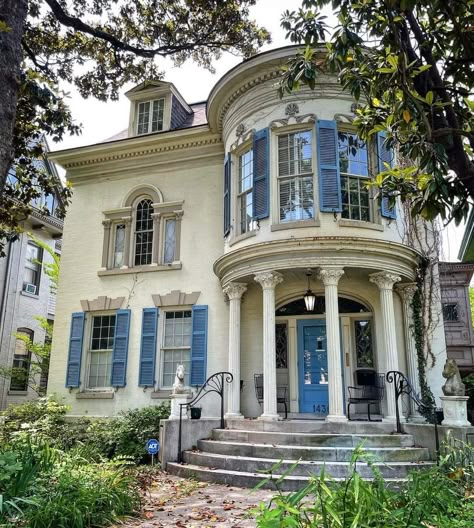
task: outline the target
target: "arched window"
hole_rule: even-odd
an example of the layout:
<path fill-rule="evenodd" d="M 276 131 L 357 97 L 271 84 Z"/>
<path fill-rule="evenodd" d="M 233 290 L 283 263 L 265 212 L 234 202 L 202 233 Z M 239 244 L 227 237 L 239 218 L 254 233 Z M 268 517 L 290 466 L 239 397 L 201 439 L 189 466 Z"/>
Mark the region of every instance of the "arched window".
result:
<path fill-rule="evenodd" d="M 137 203 L 136 212 L 134 242 L 134 266 L 145 265 L 152 264 L 153 242 L 153 219 L 152 215 L 153 211 L 152 203 L 151 199 L 146 198 Z"/>

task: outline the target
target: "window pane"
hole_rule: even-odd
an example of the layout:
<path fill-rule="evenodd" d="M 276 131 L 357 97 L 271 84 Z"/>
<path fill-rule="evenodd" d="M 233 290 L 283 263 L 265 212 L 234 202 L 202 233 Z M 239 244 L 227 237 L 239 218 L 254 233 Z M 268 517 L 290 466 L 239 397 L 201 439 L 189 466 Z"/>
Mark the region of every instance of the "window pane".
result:
<path fill-rule="evenodd" d="M 113 264 L 113 268 L 121 268 L 124 264 L 125 239 L 125 224 L 120 224 L 116 226 L 115 233 L 114 257 Z"/>
<path fill-rule="evenodd" d="M 305 131 L 286 135 L 278 136 L 278 154 L 279 176 L 297 175 L 312 172 L 312 148 L 311 131 Z"/>
<path fill-rule="evenodd" d="M 176 233 L 176 219 L 167 219 L 165 225 L 165 229 L 164 236 L 165 234 L 164 253 L 164 264 L 172 263 L 175 259 Z"/>
<path fill-rule="evenodd" d="M 365 178 L 341 175 L 342 203 L 342 218 L 345 218 L 357 220 L 370 221 L 369 190 L 365 184 L 366 180 Z"/>
<path fill-rule="evenodd" d="M 189 385 L 190 379 L 190 349 L 175 349 L 173 350 L 165 350 L 163 356 L 163 365 L 162 386 L 168 387 L 173 385 L 177 366 L 181 364 L 184 365 L 185 371 L 184 385 Z"/>
<path fill-rule="evenodd" d="M 458 309 L 457 304 L 443 304 L 443 317 L 445 321 L 458 321 Z"/>
<path fill-rule="evenodd" d="M 151 200 L 146 199 L 139 202 L 136 211 L 135 236 L 135 265 L 146 265 L 151 264 L 152 258 L 153 234 L 153 221 L 152 216 L 153 209 Z"/>
<path fill-rule="evenodd" d="M 143 103 L 139 103 L 138 108 L 138 123 L 137 134 L 143 134 L 148 132 L 149 115 L 150 109 L 150 102 L 145 102 Z"/>
<path fill-rule="evenodd" d="M 115 326 L 115 315 L 111 315 L 109 316 L 97 316 L 93 317 L 92 324 L 91 340 L 90 349 L 93 350 L 112 350 L 113 346 Z"/>
<path fill-rule="evenodd" d="M 110 386 L 112 359 L 112 351 L 102 351 L 98 352 L 91 352 L 90 355 L 89 377 L 88 388 L 104 388 Z"/>
<path fill-rule="evenodd" d="M 23 290 L 26 290 L 27 285 L 31 284 L 36 286 L 36 292 L 31 291 L 31 293 L 38 293 L 39 282 L 41 269 L 42 255 L 42 250 L 37 246 L 31 243 L 27 243 L 26 255 L 24 272 L 23 279 Z"/>
<path fill-rule="evenodd" d="M 355 338 L 356 350 L 357 366 L 358 368 L 363 367 L 373 368 L 374 364 L 372 342 L 372 325 L 371 320 L 360 320 L 354 321 L 355 329 Z"/>
<path fill-rule="evenodd" d="M 280 213 L 280 222 L 291 221 L 305 220 L 314 218 L 313 189 L 313 177 L 312 176 L 298 177 L 280 180 L 279 185 Z"/>
<path fill-rule="evenodd" d="M 341 174 L 348 175 L 355 175 L 365 177 L 369 177 L 368 168 L 368 160 L 367 145 L 357 135 L 343 132 L 338 132 L 339 161 Z"/>
<path fill-rule="evenodd" d="M 164 103 L 164 99 L 163 99 L 153 101 L 153 106 L 151 126 L 151 132 L 160 131 L 163 129 L 163 121 Z"/>

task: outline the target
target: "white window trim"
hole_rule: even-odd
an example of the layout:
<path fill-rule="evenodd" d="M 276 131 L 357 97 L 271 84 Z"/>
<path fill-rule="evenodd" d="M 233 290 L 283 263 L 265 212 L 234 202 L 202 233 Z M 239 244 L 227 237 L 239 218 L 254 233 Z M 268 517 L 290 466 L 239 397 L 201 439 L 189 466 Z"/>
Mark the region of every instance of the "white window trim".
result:
<path fill-rule="evenodd" d="M 192 331 L 192 306 L 185 305 L 183 306 L 171 306 L 164 309 L 160 308 L 158 320 L 158 337 L 157 342 L 159 347 L 157 351 L 158 359 L 156 362 L 156 380 L 157 390 L 166 391 L 172 390 L 173 386 L 162 385 L 162 379 L 164 372 L 164 352 L 165 348 L 169 350 L 173 349 L 180 350 L 189 348 L 190 354 L 190 368 L 191 366 Z M 188 348 L 184 346 L 180 347 L 164 347 L 165 333 L 165 328 L 166 312 L 177 312 L 179 311 L 191 311 L 191 344 Z M 189 370 L 189 376 L 191 373 Z"/>
<path fill-rule="evenodd" d="M 256 230 L 256 225 L 254 225 L 245 231 L 242 231 L 241 204 L 241 196 L 251 193 L 253 198 L 254 179 L 253 168 L 252 169 L 252 185 L 251 190 L 240 192 L 240 158 L 248 152 L 252 151 L 252 161 L 253 159 L 253 142 L 247 142 L 244 147 L 239 149 L 233 156 L 235 160 L 235 170 L 231 174 L 234 172 L 236 177 L 235 193 L 236 199 L 236 212 L 235 217 L 236 221 L 235 223 L 236 227 L 235 231 L 237 236 L 248 235 Z M 257 223 L 254 219 L 252 223 Z"/>
<path fill-rule="evenodd" d="M 116 311 L 112 311 L 101 311 L 87 312 L 85 318 L 85 323 L 83 345 L 83 356 L 81 368 L 81 379 L 83 381 L 80 392 L 94 393 L 95 392 L 113 392 L 114 390 L 113 386 L 111 385 L 103 387 L 99 387 L 89 388 L 89 380 L 91 352 L 92 324 L 93 318 L 99 316 L 105 316 L 116 315 Z M 112 358 L 113 356 L 113 345 L 112 347 Z M 93 351 L 97 353 L 101 351 Z"/>
<path fill-rule="evenodd" d="M 141 92 L 131 97 L 130 115 L 129 120 L 128 137 L 134 137 L 138 138 L 147 136 L 151 132 L 140 134 L 137 133 L 138 129 L 138 104 L 155 100 L 164 99 L 163 126 L 162 131 L 152 132 L 154 134 L 169 130 L 171 125 L 171 117 L 172 95 L 168 87 L 163 87 L 158 89 L 155 88 Z"/>
<path fill-rule="evenodd" d="M 136 126 L 135 133 L 137 136 L 141 136 L 153 133 L 161 132 L 165 130 L 165 117 L 166 97 L 156 97 L 158 98 L 144 100 L 136 102 Z M 153 109 L 154 102 L 163 101 L 163 109 L 162 118 L 161 129 L 153 131 L 151 129 L 152 125 Z M 145 105 L 143 104 L 149 103 L 149 114 L 147 126 L 147 131 L 139 133 L 138 129 L 139 125 L 139 118 L 140 114 L 139 109 L 140 105 Z"/>
<path fill-rule="evenodd" d="M 318 176 L 318 162 L 316 144 L 316 133 L 314 123 L 303 123 L 305 124 L 292 125 L 278 128 L 271 131 L 270 174 L 271 181 L 270 190 L 271 217 L 272 225 L 280 225 L 291 224 L 292 228 L 297 223 L 303 226 L 305 223 L 318 221 L 319 213 L 319 199 Z M 310 131 L 312 138 L 312 163 L 314 215 L 312 219 L 289 221 L 285 222 L 280 220 L 280 213 L 279 180 L 282 178 L 278 176 L 278 140 L 279 136 L 301 132 Z"/>

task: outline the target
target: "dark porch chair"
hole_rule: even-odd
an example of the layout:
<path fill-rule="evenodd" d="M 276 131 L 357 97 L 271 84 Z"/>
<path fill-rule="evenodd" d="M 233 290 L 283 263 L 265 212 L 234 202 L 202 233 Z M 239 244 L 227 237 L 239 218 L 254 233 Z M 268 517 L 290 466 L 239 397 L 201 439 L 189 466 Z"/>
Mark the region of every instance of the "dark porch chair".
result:
<path fill-rule="evenodd" d="M 263 378 L 263 374 L 255 374 L 254 377 L 256 396 L 259 403 L 261 406 L 263 403 L 264 397 Z M 287 386 L 277 386 L 277 404 L 283 404 L 285 413 L 285 419 L 287 419 Z"/>
<path fill-rule="evenodd" d="M 382 400 L 384 396 L 385 386 L 385 374 L 379 374 L 373 369 L 358 369 L 356 372 L 356 380 L 357 386 L 349 386 L 348 389 L 349 394 L 347 410 L 348 420 L 351 420 L 350 409 L 350 405 L 363 404 L 367 404 L 368 421 L 376 421 L 371 419 L 371 414 L 370 409 L 371 405 L 379 404 Z"/>

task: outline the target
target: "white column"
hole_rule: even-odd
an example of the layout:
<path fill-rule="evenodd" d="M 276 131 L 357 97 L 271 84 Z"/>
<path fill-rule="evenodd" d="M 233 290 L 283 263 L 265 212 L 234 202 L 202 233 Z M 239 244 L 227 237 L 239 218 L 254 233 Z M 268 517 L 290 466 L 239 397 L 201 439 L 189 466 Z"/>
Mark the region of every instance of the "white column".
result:
<path fill-rule="evenodd" d="M 394 274 L 382 271 L 369 275 L 370 282 L 374 283 L 379 287 L 382 317 L 383 321 L 383 342 L 386 360 L 386 371 L 399 371 L 398 360 L 398 355 L 396 339 L 396 329 L 393 299 L 393 287 L 395 283 L 400 281 L 402 278 Z M 394 388 L 393 383 L 386 383 L 387 411 L 388 415 L 384 419 L 384 421 L 396 421 L 396 412 Z"/>
<path fill-rule="evenodd" d="M 404 283 L 396 285 L 396 289 L 402 301 L 404 320 L 404 330 L 407 362 L 408 378 L 416 394 L 420 395 L 418 360 L 413 329 L 413 322 L 412 303 L 413 297 L 417 290 L 417 283 Z M 416 404 L 410 399 L 410 407 L 412 416 L 420 417 Z"/>
<path fill-rule="evenodd" d="M 324 283 L 325 290 L 326 324 L 327 342 L 328 374 L 329 412 L 327 417 L 327 421 L 332 422 L 342 422 L 347 420 L 344 408 L 341 357 L 341 349 L 338 304 L 338 283 L 344 272 L 342 267 L 327 267 L 319 270 L 319 278 Z"/>
<path fill-rule="evenodd" d="M 279 272 L 267 271 L 255 274 L 255 281 L 259 283 L 263 290 L 263 364 L 264 392 L 263 413 L 259 418 L 263 420 L 277 420 L 280 418 L 277 411 L 276 359 L 275 320 L 275 287 L 284 280 Z"/>
<path fill-rule="evenodd" d="M 241 298 L 247 289 L 247 285 L 243 283 L 229 283 L 223 290 L 224 294 L 229 298 L 229 357 L 228 368 L 233 376 L 233 382 L 229 385 L 227 406 L 226 419 L 241 419 L 243 416 L 240 411 L 240 331 L 241 309 Z"/>

